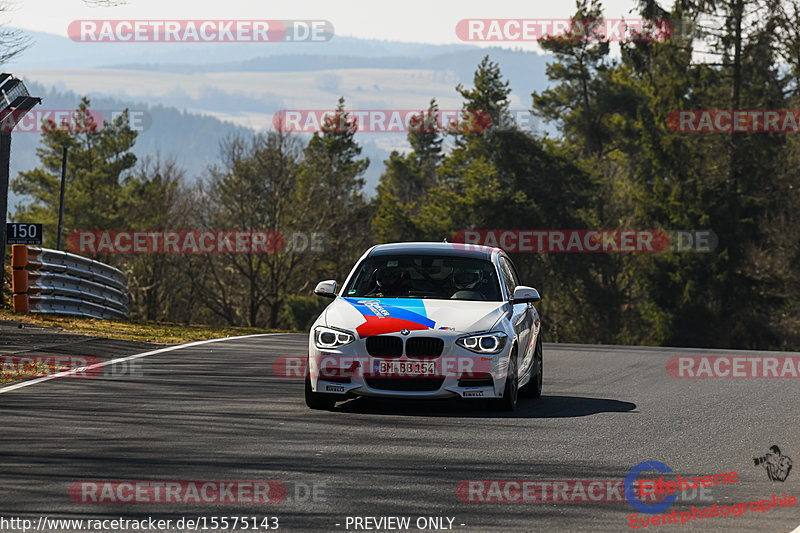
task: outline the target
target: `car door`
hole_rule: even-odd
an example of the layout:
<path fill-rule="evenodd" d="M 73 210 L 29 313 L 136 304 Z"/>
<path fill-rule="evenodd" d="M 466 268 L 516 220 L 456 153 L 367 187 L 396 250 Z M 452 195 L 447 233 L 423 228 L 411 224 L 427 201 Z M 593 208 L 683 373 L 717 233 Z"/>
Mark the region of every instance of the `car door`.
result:
<path fill-rule="evenodd" d="M 533 303 L 527 304 L 529 319 L 530 317 L 529 328 L 530 334 L 529 339 L 530 359 L 531 369 L 533 369 L 536 345 L 539 338 L 541 323 L 538 311 Z M 517 285 L 521 284 L 519 280 L 519 276 L 512 262 L 508 258 L 508 261 L 515 279 L 517 280 Z"/>
<path fill-rule="evenodd" d="M 529 375 L 532 366 L 534 349 L 533 340 L 533 316 L 531 304 L 521 303 L 513 305 L 511 321 L 518 341 L 518 375 L 521 377 Z M 515 268 L 508 258 L 500 255 L 499 263 L 509 299 L 513 298 L 514 290 L 520 284 Z"/>

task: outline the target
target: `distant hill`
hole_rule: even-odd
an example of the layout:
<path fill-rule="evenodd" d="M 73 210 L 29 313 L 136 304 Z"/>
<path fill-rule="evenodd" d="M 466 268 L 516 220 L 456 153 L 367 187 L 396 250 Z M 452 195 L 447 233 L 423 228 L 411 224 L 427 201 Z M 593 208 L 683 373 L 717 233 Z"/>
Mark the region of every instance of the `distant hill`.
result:
<path fill-rule="evenodd" d="M 406 56 L 367 57 L 338 55 L 277 55 L 224 63 L 195 64 L 189 63 L 128 63 L 108 65 L 108 68 L 187 74 L 221 72 L 297 72 L 344 69 L 393 69 L 451 71 L 466 85 L 471 80 L 477 65 L 487 53 L 492 60 L 499 63 L 504 74 L 510 80 L 512 90 L 520 95 L 529 95 L 533 90 L 542 91 L 547 85 L 544 74 L 549 57 L 527 52 L 496 48 L 482 49 L 471 47 L 467 49 L 418 57 Z"/>
<path fill-rule="evenodd" d="M 91 97 L 92 109 L 109 111 L 126 109 L 146 112 L 156 120 L 150 120 L 147 129 L 139 133 L 134 149 L 138 158 L 159 155 L 164 159 L 173 158 L 186 171 L 188 180 L 193 181 L 203 175 L 208 165 L 218 161 L 220 140 L 229 135 L 251 135 L 254 130 L 209 116 L 183 111 L 162 105 L 150 106 L 141 102 L 134 102 L 105 97 Z M 40 134 L 20 132 L 12 135 L 11 178 L 16 177 L 20 171 L 30 170 L 40 164 L 35 152 L 40 143 Z M 62 92 L 35 82 L 26 82 L 30 94 L 42 97 L 43 101 L 41 108 L 55 110 L 69 110 L 77 108 L 82 95 L 69 91 Z M 362 140 L 363 155 L 369 157 L 372 163 L 366 175 L 366 192 L 371 195 L 383 170 L 383 160 L 388 159 L 389 151 L 368 140 Z M 10 193 L 9 210 L 13 213 L 20 198 Z"/>
<path fill-rule="evenodd" d="M 134 102 L 111 98 L 93 96 L 91 100 L 91 108 L 99 110 L 121 110 L 125 109 L 142 110 L 160 119 L 149 121 L 147 129 L 139 134 L 135 147 L 136 155 L 155 154 L 160 151 L 163 156 L 173 156 L 190 173 L 197 174 L 212 160 L 217 151 L 219 138 L 232 134 L 249 134 L 253 131 L 214 118 L 182 112 L 177 109 L 158 105 L 150 106 L 142 102 Z M 77 108 L 82 96 L 72 91 L 62 92 L 35 82 L 26 82 L 30 94 L 42 97 L 43 102 L 40 108 L 68 110 Z M 35 155 L 35 148 L 39 143 L 39 135 L 34 133 L 15 133 L 13 137 L 13 152 L 12 165 L 20 169 L 32 168 L 39 163 Z"/>
<path fill-rule="evenodd" d="M 359 68 L 372 68 L 451 71 L 465 84 L 469 83 L 479 61 L 487 54 L 500 65 L 513 90 L 524 103 L 529 103 L 531 91 L 544 89 L 547 85 L 545 69 L 550 56 L 524 51 L 493 47 L 485 48 L 467 44 L 439 45 L 385 41 L 336 36 L 328 42 L 316 43 L 80 43 L 61 36 L 23 30 L 34 44 L 20 56 L 5 65 L 5 69 L 82 68 L 112 68 L 187 73 L 210 72 L 287 72 Z"/>
<path fill-rule="evenodd" d="M 90 95 L 94 109 L 145 109 L 152 117 L 150 128 L 139 135 L 134 152 L 139 156 L 158 154 L 176 159 L 191 179 L 201 176 L 208 164 L 217 159 L 219 140 L 232 133 L 247 134 L 270 127 L 272 115 L 280 109 L 333 109 L 340 95 L 346 97 L 348 109 L 424 109 L 434 96 L 442 109 L 460 109 L 461 98 L 454 88 L 460 83 L 471 87 L 474 70 L 486 53 L 499 64 L 505 77 L 510 82 L 514 109 L 528 109 L 531 104 L 531 92 L 547 88 L 545 69 L 549 56 L 524 51 L 463 45 L 435 45 L 337 37 L 325 43 L 78 43 L 62 36 L 25 31 L 34 44 L 2 69 L 22 76 L 33 95 L 44 97 L 44 109 L 75 109 L 82 95 Z M 357 139 L 372 162 L 366 174 L 366 192 L 371 195 L 383 170 L 383 162 L 393 149 L 408 149 L 404 134 L 357 134 Z M 13 135 L 12 176 L 39 164 L 35 154 L 39 135 L 21 133 Z"/>
<path fill-rule="evenodd" d="M 77 67 L 96 67 L 112 64 L 120 64 L 122 57 L 126 63 L 158 63 L 177 62 L 195 64 L 228 63 L 262 57 L 286 55 L 309 55 L 376 57 L 412 57 L 423 58 L 453 52 L 480 48 L 470 44 L 442 45 L 398 42 L 335 36 L 329 41 L 317 43 L 289 43 L 285 42 L 267 43 L 106 43 L 75 42 L 64 36 L 26 30 L 20 30 L 33 41 L 33 46 L 8 65 L 27 68 L 50 68 L 67 65 Z"/>

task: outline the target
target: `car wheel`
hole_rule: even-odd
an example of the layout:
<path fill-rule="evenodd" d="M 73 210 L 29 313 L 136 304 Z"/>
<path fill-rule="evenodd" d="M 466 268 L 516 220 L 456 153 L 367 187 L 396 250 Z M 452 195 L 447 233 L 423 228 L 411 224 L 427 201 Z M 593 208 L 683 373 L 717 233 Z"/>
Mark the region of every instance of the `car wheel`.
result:
<path fill-rule="evenodd" d="M 329 395 L 315 392 L 312 390 L 310 378 L 306 376 L 305 383 L 305 403 L 309 408 L 317 410 L 329 410 L 333 408 L 335 404 L 335 400 Z"/>
<path fill-rule="evenodd" d="M 541 397 L 543 381 L 543 355 L 541 339 L 538 337 L 534 356 L 537 373 L 536 377 L 527 385 L 529 395 L 534 398 L 539 398 Z"/>
<path fill-rule="evenodd" d="M 496 407 L 501 410 L 508 411 L 514 411 L 517 403 L 519 392 L 517 369 L 517 355 L 516 349 L 509 355 L 509 363 L 507 376 L 504 390 L 503 397 L 496 400 Z"/>

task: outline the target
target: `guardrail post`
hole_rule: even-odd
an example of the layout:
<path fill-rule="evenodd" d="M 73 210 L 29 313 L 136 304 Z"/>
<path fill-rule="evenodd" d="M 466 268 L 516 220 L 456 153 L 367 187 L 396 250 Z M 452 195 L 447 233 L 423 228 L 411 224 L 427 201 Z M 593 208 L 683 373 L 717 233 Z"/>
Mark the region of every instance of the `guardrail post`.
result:
<path fill-rule="evenodd" d="M 13 308 L 15 313 L 19 313 L 28 314 L 30 309 L 28 295 L 28 272 L 26 269 L 28 262 L 28 250 L 26 245 L 16 244 L 12 246 L 12 292 Z"/>

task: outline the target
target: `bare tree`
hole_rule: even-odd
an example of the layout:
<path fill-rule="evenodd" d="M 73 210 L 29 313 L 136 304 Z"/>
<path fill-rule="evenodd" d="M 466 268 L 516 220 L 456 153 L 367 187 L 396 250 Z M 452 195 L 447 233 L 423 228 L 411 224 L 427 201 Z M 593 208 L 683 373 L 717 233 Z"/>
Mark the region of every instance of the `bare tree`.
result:
<path fill-rule="evenodd" d="M 189 193 L 184 184 L 184 171 L 171 159 L 164 160 L 147 156 L 138 163 L 135 173 L 126 181 L 126 193 L 121 208 L 125 218 L 127 230 L 142 231 L 156 231 L 181 230 L 180 224 L 189 217 L 192 206 L 187 198 Z M 188 322 L 194 318 L 192 300 L 191 283 L 185 274 L 186 257 L 174 254 L 135 254 L 118 257 L 123 262 L 121 266 L 129 276 L 129 287 L 132 301 L 131 310 L 136 317 L 148 320 L 178 320 Z"/>
<path fill-rule="evenodd" d="M 247 139 L 239 137 L 230 138 L 222 143 L 222 165 L 210 169 L 210 179 L 200 188 L 197 227 L 210 230 L 267 231 L 274 240 L 267 243 L 267 252 L 249 254 L 235 253 L 205 255 L 193 261 L 195 293 L 214 315 L 232 325 L 243 323 L 252 326 L 267 324 L 271 329 L 276 327 L 287 296 L 299 290 L 297 273 L 310 259 L 307 246 L 297 247 L 287 239 L 292 232 L 302 232 L 306 235 L 325 230 L 325 220 L 308 221 L 308 214 L 319 208 L 316 198 L 298 195 L 298 173 L 302 152 L 299 140 L 291 134 L 279 131 Z"/>
<path fill-rule="evenodd" d="M 21 30 L 11 29 L 0 27 L 0 64 L 5 64 L 13 58 L 18 55 L 30 46 L 31 42 L 30 38 L 24 34 Z M 13 9 L 13 3 L 6 1 L 0 1 L 0 14 L 7 13 Z"/>

